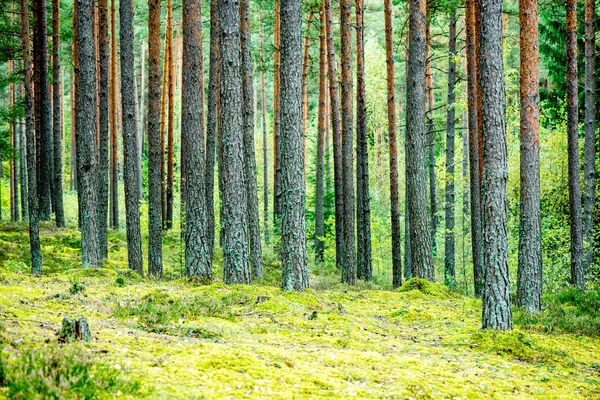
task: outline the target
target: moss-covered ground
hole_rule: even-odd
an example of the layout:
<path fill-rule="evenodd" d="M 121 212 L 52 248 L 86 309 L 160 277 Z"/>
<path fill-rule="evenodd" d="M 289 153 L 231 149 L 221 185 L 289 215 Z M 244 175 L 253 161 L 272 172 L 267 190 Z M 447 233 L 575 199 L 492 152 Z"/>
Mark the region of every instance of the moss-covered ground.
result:
<path fill-rule="evenodd" d="M 396 292 L 372 286 L 347 287 L 335 283 L 338 278 L 313 276 L 313 288 L 304 293 L 282 293 L 273 281 L 253 286 L 199 285 L 178 277 L 178 267 L 171 267 L 164 281 L 142 279 L 125 270 L 124 237 L 111 233 L 111 259 L 103 269 L 84 271 L 79 268 L 79 236 L 75 231 L 44 228 L 43 239 L 46 273 L 40 277 L 31 276 L 27 269 L 27 236 L 22 225 L 0 225 L 0 343 L 3 355 L 0 370 L 0 396 L 11 396 L 10 378 L 2 382 L 2 370 L 12 370 L 13 382 L 26 373 L 17 367 L 30 352 L 85 352 L 93 361 L 118 372 L 119 383 L 107 387 L 98 397 L 144 397 L 156 399 L 225 398 L 332 398 L 445 399 L 512 398 L 567 399 L 600 398 L 600 339 L 518 328 L 508 333 L 480 331 L 480 301 L 454 294 L 438 285 L 412 281 Z M 80 317 L 87 316 L 95 340 L 88 344 L 58 344 L 56 333 L 64 316 Z M 168 263 L 177 264 L 176 240 L 167 240 Z"/>

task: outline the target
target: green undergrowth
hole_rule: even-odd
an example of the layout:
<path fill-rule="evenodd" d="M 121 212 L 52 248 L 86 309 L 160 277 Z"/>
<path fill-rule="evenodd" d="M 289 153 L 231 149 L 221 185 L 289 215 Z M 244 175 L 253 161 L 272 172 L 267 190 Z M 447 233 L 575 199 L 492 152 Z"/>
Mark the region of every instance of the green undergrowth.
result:
<path fill-rule="evenodd" d="M 528 313 L 523 310 L 517 310 L 515 314 L 515 320 L 523 327 L 532 330 L 543 332 L 559 332 L 590 336 L 596 337 L 600 337 L 600 290 L 590 291 L 584 291 L 574 288 L 570 288 L 556 294 L 550 294 L 543 297 L 543 311 L 536 314 Z"/>
<path fill-rule="evenodd" d="M 291 398 L 496 399 L 595 399 L 600 395 L 600 340 L 595 334 L 583 337 L 567 333 L 565 328 L 546 329 L 522 320 L 518 310 L 515 330 L 507 332 L 480 331 L 481 301 L 456 294 L 439 284 L 412 278 L 397 290 L 384 290 L 376 284 L 342 285 L 336 276 L 312 276 L 311 288 L 303 293 L 284 293 L 279 288 L 277 278 L 278 264 L 267 255 L 267 279 L 254 286 L 229 286 L 217 280 L 208 286 L 182 278 L 176 257 L 166 257 L 166 278 L 157 282 L 127 271 L 121 234 L 109 233 L 115 247 L 102 269 L 81 271 L 78 261 L 55 269 L 47 268 L 41 277 L 30 276 L 26 268 L 14 268 L 29 262 L 20 249 L 24 245 L 18 230 L 0 230 L 0 248 L 5 242 L 10 250 L 0 263 L 0 398 L 136 398 L 165 399 L 216 398 L 287 399 Z M 56 335 L 65 316 L 75 318 L 86 315 L 92 332 L 93 342 L 61 345 Z M 562 294 L 553 301 L 577 316 L 593 315 L 597 309 L 597 297 L 587 293 Z M 166 247 L 165 254 L 176 255 L 176 249 Z M 56 248 L 71 240 L 57 239 Z M 50 240 L 51 234 L 44 227 L 42 235 Z M 70 237 L 72 233 L 59 231 L 56 235 Z M 545 316 L 551 308 L 546 298 Z M 218 254 L 214 270 L 220 269 Z"/>
<path fill-rule="evenodd" d="M 99 360 L 84 347 L 79 345 L 68 346 L 52 346 L 13 348 L 4 348 L 0 354 L 0 385 L 5 389 L 5 393 L 9 398 L 18 400 L 73 399 L 109 399 L 118 396 L 124 396 L 135 397 L 149 394 L 143 392 L 140 379 L 125 378 L 119 366 L 109 365 Z"/>

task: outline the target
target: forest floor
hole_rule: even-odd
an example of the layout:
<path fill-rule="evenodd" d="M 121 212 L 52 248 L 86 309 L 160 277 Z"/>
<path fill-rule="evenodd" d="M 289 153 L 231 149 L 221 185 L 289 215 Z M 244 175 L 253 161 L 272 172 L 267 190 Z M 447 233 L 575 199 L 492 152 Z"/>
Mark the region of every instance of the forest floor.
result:
<path fill-rule="evenodd" d="M 174 398 L 332 398 L 447 399 L 512 398 L 567 399 L 600 398 L 600 339 L 518 328 L 510 332 L 480 331 L 480 301 L 452 293 L 440 285 L 411 280 L 399 290 L 390 291 L 371 286 L 348 287 L 335 283 L 338 278 L 313 276 L 313 288 L 303 293 L 283 293 L 276 285 L 228 286 L 219 281 L 205 286 L 177 277 L 176 269 L 159 282 L 138 277 L 124 268 L 124 236 L 111 233 L 111 260 L 101 270 L 78 269 L 79 237 L 75 230 L 58 230 L 46 227 L 42 230 L 46 272 L 40 277 L 32 277 L 27 270 L 27 235 L 24 225 L 0 225 L 0 378 L 0 396 L 19 398 L 43 397 L 53 381 L 59 386 L 93 385 L 92 397 L 169 399 Z M 94 338 L 90 344 L 58 344 L 57 335 L 64 317 L 87 316 Z M 79 363 L 92 372 L 88 375 L 70 366 Z M 173 260 L 177 252 L 167 249 Z"/>

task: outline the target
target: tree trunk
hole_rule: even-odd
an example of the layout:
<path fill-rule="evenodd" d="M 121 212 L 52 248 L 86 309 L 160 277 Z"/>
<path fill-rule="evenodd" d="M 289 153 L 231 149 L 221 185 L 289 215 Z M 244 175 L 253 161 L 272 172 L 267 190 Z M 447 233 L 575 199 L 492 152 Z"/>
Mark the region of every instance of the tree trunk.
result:
<path fill-rule="evenodd" d="M 280 251 L 282 264 L 282 289 L 288 291 L 296 290 L 301 291 L 309 287 L 309 274 L 307 266 L 305 217 L 305 190 L 303 164 L 302 131 L 302 115 L 298 112 L 302 104 L 302 69 L 301 4 L 300 0 L 281 0 L 281 145 L 281 247 Z"/>
<path fill-rule="evenodd" d="M 324 0 L 325 4 L 326 17 L 327 47 L 329 78 L 330 117 L 332 129 L 334 156 L 334 186 L 335 208 L 336 251 L 336 265 L 338 269 L 342 269 L 343 262 L 343 215 L 344 217 L 343 202 L 342 163 L 342 139 L 339 109 L 338 83 L 337 78 L 334 43 L 333 32 L 333 22 L 331 6 L 331 0 Z"/>
<path fill-rule="evenodd" d="M 28 0 L 21 0 L 21 17 L 22 41 L 23 62 L 24 70 L 24 84 L 25 100 L 24 104 L 26 133 L 28 190 L 29 231 L 30 251 L 32 263 L 32 274 L 36 275 L 40 275 L 42 271 L 42 257 L 39 233 L 38 218 L 38 204 L 37 191 L 36 168 L 36 155 L 33 108 L 32 74 L 29 47 L 30 47 L 29 20 Z"/>
<path fill-rule="evenodd" d="M 269 219 L 268 212 L 269 208 L 268 206 L 269 202 L 268 199 L 269 193 L 268 186 L 269 188 L 268 169 L 268 147 L 266 121 L 266 110 L 265 87 L 264 72 L 266 68 L 265 65 L 265 60 L 263 48 L 264 44 L 262 20 L 262 14 L 259 9 L 260 39 L 260 46 L 261 68 L 260 74 L 261 86 L 261 105 L 262 119 L 263 141 L 263 203 L 263 221 L 264 239 L 267 245 L 269 242 L 269 228 L 268 223 Z"/>
<path fill-rule="evenodd" d="M 108 180 L 109 168 L 109 62 L 110 56 L 108 44 L 108 0 L 99 0 L 99 29 L 98 33 L 99 37 L 99 99 L 99 157 L 97 183 L 98 187 L 98 237 L 100 258 L 105 260 L 108 256 L 107 237 L 109 184 Z"/>
<path fill-rule="evenodd" d="M 409 11 L 409 46 L 407 92 L 407 148 L 406 152 L 407 168 L 407 191 L 409 216 L 410 244 L 412 276 L 434 281 L 434 270 L 431 243 L 427 224 L 425 152 L 426 135 L 425 128 L 425 81 L 426 23 L 425 12 L 426 4 L 425 0 L 411 0 Z"/>
<path fill-rule="evenodd" d="M 10 174 L 9 178 L 10 194 L 10 205 L 11 221 L 19 221 L 19 199 L 18 182 L 17 178 L 18 174 L 18 166 L 16 157 L 17 151 L 17 141 L 18 133 L 16 127 L 16 118 L 11 117 L 10 126 L 10 145 L 13 151 L 10 158 L 9 164 Z M 9 92 L 9 109 L 12 110 L 15 104 L 16 94 L 15 87 L 17 86 L 11 81 L 8 88 Z M 14 61 L 9 59 L 7 63 L 9 77 L 13 74 L 13 69 Z M 12 24 L 12 15 L 10 21 Z"/>
<path fill-rule="evenodd" d="M 256 171 L 256 164 L 254 142 L 253 86 L 250 27 L 250 0 L 241 0 L 240 5 L 241 51 L 241 66 L 243 109 L 243 124 L 244 174 L 247 199 L 247 217 L 250 252 L 250 262 L 253 279 L 263 279 L 262 253 L 258 205 L 258 195 Z"/>
<path fill-rule="evenodd" d="M 145 102 L 146 94 L 146 80 L 145 75 L 146 73 L 145 68 L 147 60 L 146 59 L 146 50 L 143 42 L 142 44 L 141 49 L 141 61 L 140 84 L 140 90 L 139 99 L 140 97 L 138 116 L 139 114 L 139 120 L 137 140 L 138 146 L 138 173 L 140 177 L 142 176 L 142 161 L 144 150 L 144 146 L 145 138 L 144 138 L 147 120 L 146 106 Z M 143 186 L 141 178 L 139 183 L 139 194 L 140 198 L 143 198 Z"/>
<path fill-rule="evenodd" d="M 273 121 L 274 125 L 273 132 L 273 148 L 274 154 L 273 158 L 274 162 L 273 170 L 274 174 L 273 193 L 274 198 L 273 203 L 273 215 L 275 228 L 279 226 L 280 212 L 279 202 L 280 188 L 280 178 L 279 174 L 280 170 L 280 106 L 281 102 L 280 97 L 281 52 L 280 51 L 280 32 L 281 28 L 280 17 L 280 0 L 274 0 L 274 64 L 274 69 L 273 86 L 274 90 L 273 99 Z"/>
<path fill-rule="evenodd" d="M 455 147 L 454 143 L 455 137 L 455 96 L 456 66 L 456 11 L 452 10 L 449 20 L 449 39 L 448 46 L 449 50 L 447 110 L 446 133 L 446 166 L 445 189 L 445 242 L 444 275 L 446 285 L 453 288 L 456 286 L 455 267 L 455 236 L 454 229 L 455 223 L 454 219 L 455 205 L 454 165 L 455 159 Z"/>
<path fill-rule="evenodd" d="M 133 23 L 133 4 L 131 0 L 120 0 L 120 36 L 121 86 L 122 120 L 123 141 L 126 223 L 128 250 L 128 256 L 129 268 L 143 276 L 142 248 L 141 243 L 138 182 L 136 133 L 137 127 L 137 112 L 135 104 L 134 91 L 135 80 L 134 73 L 134 46 Z"/>
<path fill-rule="evenodd" d="M 427 121 L 427 137 L 428 163 L 430 202 L 430 230 L 432 251 L 434 256 L 437 254 L 437 244 L 436 240 L 437 234 L 437 196 L 435 170 L 436 163 L 435 144 L 434 104 L 433 81 L 433 71 L 430 65 L 430 23 L 428 19 L 426 23 L 426 76 L 425 80 L 427 100 L 426 123 Z"/>
<path fill-rule="evenodd" d="M 206 197 L 204 189 L 205 179 L 204 142 L 202 96 L 201 72 L 202 32 L 201 0 L 183 0 L 183 60 L 182 103 L 186 105 L 182 115 L 181 135 L 183 154 L 182 165 L 186 172 L 185 189 L 185 217 L 186 221 L 185 240 L 185 261 L 186 275 L 208 280 L 212 280 L 212 265 L 207 244 L 205 203 Z"/>
<path fill-rule="evenodd" d="M 33 3 L 36 9 L 35 13 L 37 34 L 34 38 L 35 43 L 34 48 L 34 60 L 35 76 L 36 106 L 39 112 L 36 122 L 37 128 L 36 136 L 39 149 L 38 181 L 39 187 L 39 205 L 40 219 L 45 221 L 50 220 L 51 208 L 52 182 L 54 178 L 53 167 L 54 160 L 53 153 L 52 126 L 52 109 L 50 101 L 48 70 L 48 50 L 47 27 L 47 13 L 46 0 L 39 0 Z"/>
<path fill-rule="evenodd" d="M 595 214 L 594 210 L 596 198 L 596 167 L 595 163 L 596 153 L 596 128 L 595 124 L 596 108 L 595 98 L 596 92 L 596 74 L 595 70 L 596 66 L 595 53 L 596 49 L 595 40 L 595 25 L 596 21 L 595 8 L 595 0 L 586 0 L 585 6 L 585 113 L 584 170 L 583 213 L 583 229 L 584 251 L 583 268 L 584 274 L 594 263 L 594 227 Z"/>
<path fill-rule="evenodd" d="M 79 201 L 82 257 L 82 268 L 100 267 L 98 247 L 98 216 L 96 179 L 97 157 L 96 136 L 97 132 L 96 123 L 96 62 L 93 37 L 94 22 L 93 17 L 93 0 L 77 0 L 78 4 L 77 16 L 78 28 L 78 83 L 76 133 L 78 194 Z"/>
<path fill-rule="evenodd" d="M 25 122 L 22 118 L 19 122 L 19 152 L 20 160 L 19 159 L 20 168 L 19 175 L 21 195 L 21 212 L 23 221 L 28 221 L 29 219 L 28 195 L 27 170 L 28 167 L 27 162 L 27 142 L 25 132 Z M 19 84 L 19 93 L 23 94 L 23 86 Z"/>
<path fill-rule="evenodd" d="M 310 57 L 309 47 L 310 43 L 310 29 L 314 16 L 311 10 L 308 16 L 306 31 L 304 39 L 304 51 L 302 67 L 302 129 L 304 174 L 306 178 L 306 124 L 308 120 L 308 113 L 309 109 L 308 100 L 308 77 Z"/>
<path fill-rule="evenodd" d="M 117 56 L 116 19 L 116 9 L 115 0 L 111 0 L 111 14 L 110 18 L 111 30 L 111 60 L 109 94 L 110 99 L 109 103 L 110 125 L 110 210 L 110 226 L 114 229 L 119 229 L 119 203 L 118 199 L 119 195 L 118 184 L 118 150 L 117 107 L 117 94 L 118 90 L 117 85 Z"/>
<path fill-rule="evenodd" d="M 502 10 L 502 0 L 481 0 L 481 28 L 479 56 L 479 64 L 481 83 L 483 154 L 482 204 L 484 226 L 483 237 L 485 278 L 483 296 L 482 329 L 512 330 L 512 315 L 510 295 L 510 282 L 508 265 L 507 218 L 506 186 L 507 178 L 507 153 L 505 135 L 505 110 L 504 79 L 501 14 Z"/>
<path fill-rule="evenodd" d="M 476 296 L 481 297 L 483 290 L 483 234 L 481 204 L 481 187 L 479 139 L 480 135 L 478 97 L 479 90 L 477 72 L 477 43 L 478 39 L 476 22 L 475 5 L 479 0 L 466 0 L 466 32 L 467 46 L 468 106 L 469 152 L 470 184 L 471 226 L 473 271 L 474 283 L 474 292 Z"/>
<path fill-rule="evenodd" d="M 521 57 L 520 74 L 521 121 L 520 128 L 520 205 L 519 256 L 517 288 L 517 304 L 530 312 L 541 312 L 542 267 L 541 236 L 540 191 L 539 128 L 539 78 L 538 37 L 538 11 L 537 0 L 521 0 L 519 5 L 520 23 L 520 51 Z"/>
<path fill-rule="evenodd" d="M 162 153 L 161 142 L 161 69 L 160 62 L 161 54 L 160 50 L 161 0 L 148 0 L 148 79 L 149 83 L 148 92 L 148 151 L 149 155 L 148 170 L 148 234 L 149 239 L 148 250 L 148 275 L 155 277 L 162 277 L 162 223 L 161 174 Z"/>
<path fill-rule="evenodd" d="M 386 52 L 387 88 L 388 137 L 389 143 L 389 161 L 390 193 L 392 248 L 392 265 L 393 287 L 397 289 L 402 283 L 401 240 L 400 213 L 399 206 L 398 169 L 396 127 L 395 92 L 394 69 L 393 41 L 392 10 L 391 0 L 384 0 Z"/>
<path fill-rule="evenodd" d="M 173 195 L 174 173 L 174 122 L 175 104 L 174 100 L 175 90 L 175 77 L 172 22 L 173 18 L 172 6 L 172 0 L 167 0 L 167 20 L 166 39 L 168 42 L 168 115 L 167 138 L 167 172 L 166 195 L 166 218 L 164 222 L 166 229 L 172 229 L 173 223 Z"/>
<path fill-rule="evenodd" d="M 208 100 L 207 109 L 208 114 L 206 124 L 207 128 L 206 139 L 206 183 L 205 187 L 206 193 L 207 244 L 210 255 L 209 259 L 212 260 L 214 245 L 215 226 L 214 203 L 214 180 L 215 158 L 218 130 L 219 126 L 218 122 L 219 114 L 219 95 L 220 87 L 218 78 L 219 74 L 220 53 L 219 42 L 219 15 L 218 0 L 211 0 L 210 7 L 210 43 L 209 74 Z"/>
<path fill-rule="evenodd" d="M 567 35 L 566 39 L 567 65 L 567 113 L 568 121 L 567 125 L 568 145 L 568 163 L 570 219 L 571 243 L 571 283 L 575 286 L 582 288 L 584 287 L 583 255 L 581 213 L 580 169 L 579 162 L 578 137 L 578 84 L 577 61 L 577 4 L 575 0 L 568 0 L 566 4 L 566 15 Z"/>
<path fill-rule="evenodd" d="M 168 120 L 167 109 L 168 111 L 168 100 L 169 68 L 170 64 L 169 59 L 169 44 L 168 35 L 165 34 L 165 40 L 162 83 L 161 114 L 160 124 L 161 158 L 161 170 L 160 174 L 161 178 L 161 208 L 162 218 L 161 216 L 163 230 L 166 226 L 167 216 L 166 187 L 166 165 L 165 161 L 166 155 L 166 148 L 167 144 L 165 140 L 165 134 L 167 130 Z"/>
<path fill-rule="evenodd" d="M 221 40 L 220 45 L 221 52 L 220 69 L 221 74 L 220 99 L 220 107 L 222 159 L 221 175 L 223 179 L 222 196 L 222 210 L 221 217 L 224 272 L 224 281 L 229 284 L 247 284 L 251 281 L 249 259 L 247 213 L 247 195 L 244 183 L 243 156 L 243 95 L 241 69 L 240 16 L 240 8 L 238 3 L 227 0 L 220 0 L 219 4 Z"/>
<path fill-rule="evenodd" d="M 350 16 L 351 0 L 340 0 L 341 62 L 341 94 L 342 152 L 343 174 L 342 178 L 343 192 L 343 248 L 342 283 L 356 285 L 356 263 L 354 223 L 355 214 L 353 152 L 353 101 L 352 54 L 351 43 L 352 29 Z"/>
<path fill-rule="evenodd" d="M 357 45 L 356 49 L 357 61 L 357 123 L 356 127 L 357 145 L 357 214 L 357 277 L 366 281 L 372 281 L 371 225 L 370 220 L 369 170 L 368 157 L 368 147 L 365 94 L 364 51 L 363 0 L 355 0 L 356 14 L 356 25 Z"/>
<path fill-rule="evenodd" d="M 316 178 L 315 201 L 315 236 L 314 240 L 315 246 L 315 264 L 320 265 L 324 260 L 324 238 L 325 234 L 324 227 L 324 198 L 325 194 L 324 181 L 324 158 L 325 142 L 326 120 L 326 87 L 327 83 L 326 44 L 326 17 L 324 5 L 322 4 L 320 12 L 319 62 L 319 94 L 318 123 L 316 161 Z"/>
<path fill-rule="evenodd" d="M 408 280 L 412 278 L 410 235 L 410 216 L 408 204 L 409 194 L 408 173 L 409 165 L 407 156 L 405 156 L 405 241 L 404 239 L 405 248 L 404 259 L 405 257 L 404 272 L 404 279 Z M 408 61 L 409 53 L 408 47 L 405 56 L 405 76 L 406 90 L 408 94 Z M 408 155 L 408 129 L 405 130 L 404 145 L 405 155 Z M 410 36 L 408 31 L 406 43 Z"/>

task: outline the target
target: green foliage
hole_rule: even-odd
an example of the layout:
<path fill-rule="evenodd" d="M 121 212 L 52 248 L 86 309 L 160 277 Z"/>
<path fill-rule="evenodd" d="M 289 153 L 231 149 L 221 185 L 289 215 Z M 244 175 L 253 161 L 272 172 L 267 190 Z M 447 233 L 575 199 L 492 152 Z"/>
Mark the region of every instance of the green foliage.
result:
<path fill-rule="evenodd" d="M 11 351 L 5 349 L 0 355 L 0 386 L 7 388 L 9 397 L 16 400 L 53 399 L 99 399 L 112 398 L 116 395 L 122 394 L 137 395 L 141 394 L 141 383 L 138 379 L 125 378 L 119 366 L 110 366 L 95 358 L 82 346 L 78 345 L 58 346 L 53 345 L 37 348 L 27 348 Z"/>
<path fill-rule="evenodd" d="M 600 316 L 597 311 L 600 310 L 600 290 L 589 291 L 585 292 L 579 289 L 574 288 L 570 288 L 555 294 L 546 295 L 543 299 L 543 305 L 544 311 L 537 314 L 528 313 L 521 309 L 517 309 L 515 313 L 515 322 L 525 328 L 545 332 L 563 332 L 581 335 L 600 337 Z"/>
<path fill-rule="evenodd" d="M 182 319 L 189 319 L 202 316 L 212 317 L 232 320 L 236 317 L 231 306 L 243 300 L 244 297 L 229 293 L 215 296 L 200 296 L 176 297 L 163 290 L 155 290 L 144 296 L 138 300 L 120 301 L 117 305 L 114 311 L 114 315 L 121 318 L 135 317 L 139 323 L 147 328 L 151 328 L 157 325 L 162 325 Z"/>

